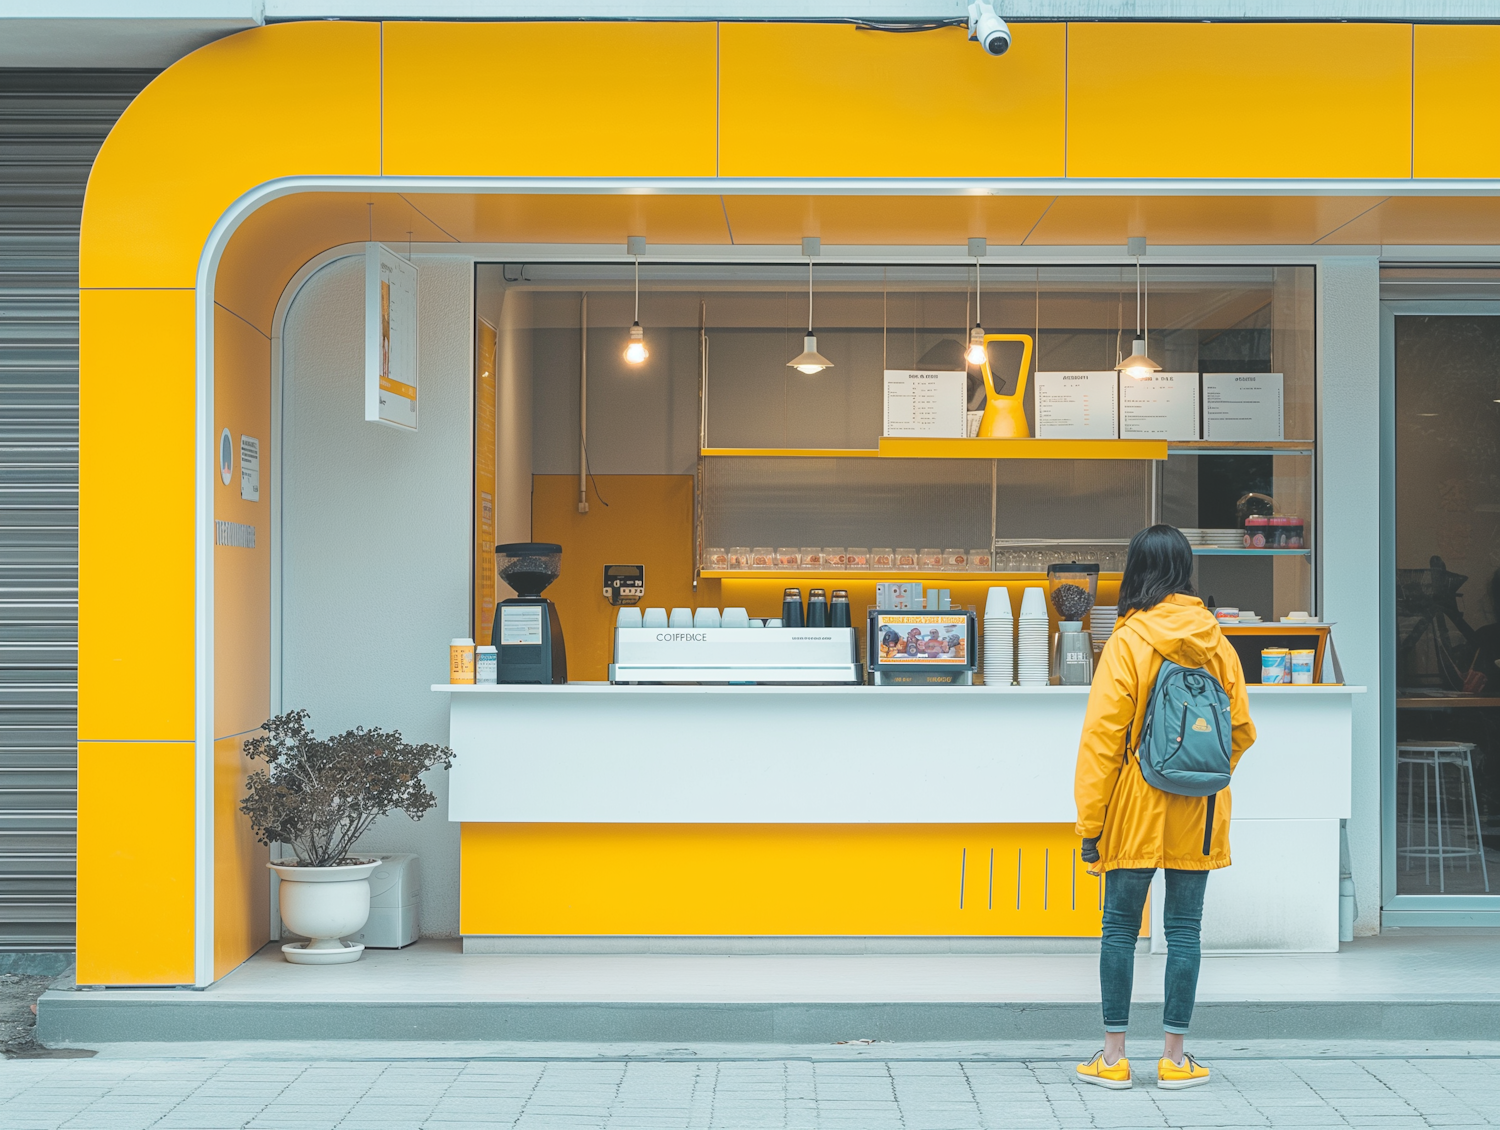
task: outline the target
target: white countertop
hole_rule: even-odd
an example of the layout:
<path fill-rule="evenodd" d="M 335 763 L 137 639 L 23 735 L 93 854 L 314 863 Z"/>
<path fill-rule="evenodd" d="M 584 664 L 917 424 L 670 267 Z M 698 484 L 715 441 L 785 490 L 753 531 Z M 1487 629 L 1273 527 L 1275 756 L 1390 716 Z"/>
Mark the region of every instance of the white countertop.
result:
<path fill-rule="evenodd" d="M 1087 696 L 1089 686 L 1008 687 L 1004 686 L 938 686 L 932 687 L 844 685 L 820 685 L 802 686 L 705 684 L 617 685 L 604 682 L 572 682 L 567 684 L 433 684 L 432 691 L 460 694 L 517 694 L 574 695 L 578 694 L 681 695 L 726 694 L 854 695 L 865 694 L 893 695 L 1024 696 Z M 1365 693 L 1366 687 L 1331 684 L 1267 686 L 1250 683 L 1246 690 L 1253 695 L 1313 695 Z"/>

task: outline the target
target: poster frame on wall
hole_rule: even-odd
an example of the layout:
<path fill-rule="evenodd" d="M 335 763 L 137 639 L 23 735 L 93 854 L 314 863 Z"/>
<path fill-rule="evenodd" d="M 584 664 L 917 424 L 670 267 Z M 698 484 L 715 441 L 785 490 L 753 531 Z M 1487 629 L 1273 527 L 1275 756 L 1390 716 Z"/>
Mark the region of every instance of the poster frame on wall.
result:
<path fill-rule="evenodd" d="M 419 268 L 381 243 L 365 243 L 365 420 L 408 432 L 417 431 L 419 387 L 417 335 Z"/>

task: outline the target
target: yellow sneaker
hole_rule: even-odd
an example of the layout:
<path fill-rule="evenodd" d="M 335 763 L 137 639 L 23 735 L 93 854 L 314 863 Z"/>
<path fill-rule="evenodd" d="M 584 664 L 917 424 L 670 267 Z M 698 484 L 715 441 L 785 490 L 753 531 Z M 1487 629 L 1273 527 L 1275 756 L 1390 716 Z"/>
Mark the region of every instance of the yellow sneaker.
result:
<path fill-rule="evenodd" d="M 1111 1089 L 1130 1089 L 1132 1085 L 1132 1078 L 1128 1059 L 1123 1056 L 1113 1064 L 1105 1064 L 1104 1053 L 1101 1049 L 1089 1062 L 1077 1065 L 1076 1072 L 1079 1081 Z"/>
<path fill-rule="evenodd" d="M 1180 1065 L 1165 1057 L 1158 1060 L 1158 1089 L 1183 1089 L 1205 1084 L 1210 1080 L 1210 1069 L 1196 1061 L 1191 1055 L 1184 1055 L 1183 1061 Z"/>

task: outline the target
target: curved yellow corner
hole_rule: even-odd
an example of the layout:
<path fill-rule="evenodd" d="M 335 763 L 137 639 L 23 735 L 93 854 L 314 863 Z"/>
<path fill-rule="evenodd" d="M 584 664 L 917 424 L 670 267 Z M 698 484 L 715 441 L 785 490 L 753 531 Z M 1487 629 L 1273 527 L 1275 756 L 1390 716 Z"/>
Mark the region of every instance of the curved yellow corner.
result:
<path fill-rule="evenodd" d="M 155 79 L 126 110 L 101 149 L 91 173 L 84 205 L 80 246 L 81 288 L 191 288 L 208 234 L 230 205 L 248 189 L 275 178 L 296 175 L 377 175 L 380 169 L 380 24 L 333 21 L 266 26 L 221 39 L 190 54 Z"/>

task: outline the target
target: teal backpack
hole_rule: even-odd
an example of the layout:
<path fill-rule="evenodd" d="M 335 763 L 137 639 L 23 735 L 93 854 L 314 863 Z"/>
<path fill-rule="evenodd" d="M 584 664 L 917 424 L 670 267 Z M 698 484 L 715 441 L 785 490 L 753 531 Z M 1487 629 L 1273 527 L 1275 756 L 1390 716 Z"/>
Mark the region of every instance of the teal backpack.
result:
<path fill-rule="evenodd" d="M 1231 783 L 1232 731 L 1229 696 L 1216 678 L 1204 669 L 1188 668 L 1164 659 L 1149 698 L 1136 755 L 1144 779 L 1155 788 L 1171 794 L 1208 798 L 1202 854 L 1210 854 L 1216 794 Z"/>

